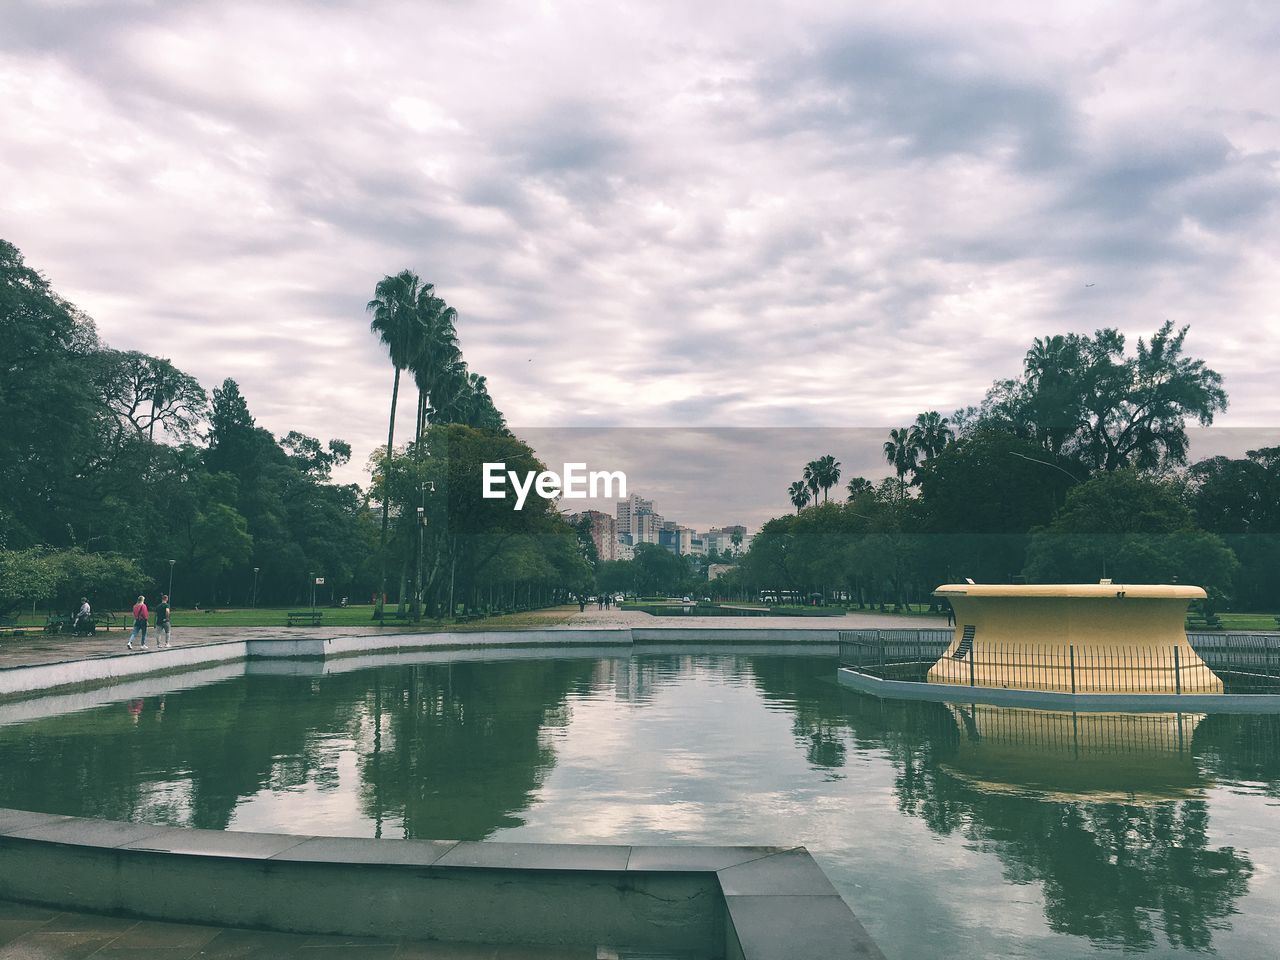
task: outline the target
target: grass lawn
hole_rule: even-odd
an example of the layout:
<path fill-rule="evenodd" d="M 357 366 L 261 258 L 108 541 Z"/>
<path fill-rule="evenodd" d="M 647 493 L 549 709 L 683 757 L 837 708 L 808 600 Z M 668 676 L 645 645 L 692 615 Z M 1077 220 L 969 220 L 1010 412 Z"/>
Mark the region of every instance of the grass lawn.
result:
<path fill-rule="evenodd" d="M 272 608 L 238 608 L 209 610 L 173 609 L 172 622 L 175 628 L 210 627 L 252 627 L 285 626 L 288 612 L 309 609 L 307 605 Z M 492 617 L 463 624 L 425 620 L 417 624 L 408 621 L 388 620 L 385 629 L 412 628 L 417 631 L 444 630 L 484 630 L 527 626 L 540 627 L 567 622 L 570 612 L 576 612 L 576 607 L 565 606 Z M 317 611 L 324 615 L 320 625 L 328 627 L 372 627 L 378 624 L 372 619 L 373 607 L 368 604 L 343 608 L 316 607 Z M 33 618 L 29 613 L 19 617 L 16 627 L 43 627 L 47 615 L 40 613 Z M 130 612 L 115 611 L 118 625 L 131 624 Z M 397 608 L 393 605 L 387 606 L 389 613 Z"/>

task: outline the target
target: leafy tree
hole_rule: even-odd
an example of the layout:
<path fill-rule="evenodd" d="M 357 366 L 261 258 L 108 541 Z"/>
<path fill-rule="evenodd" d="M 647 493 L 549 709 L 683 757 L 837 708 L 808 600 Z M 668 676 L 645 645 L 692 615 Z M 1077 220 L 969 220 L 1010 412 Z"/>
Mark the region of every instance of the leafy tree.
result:
<path fill-rule="evenodd" d="M 1025 573 L 1031 582 L 1092 582 L 1109 577 L 1119 582 L 1145 583 L 1176 582 L 1200 585 L 1219 595 L 1228 594 L 1239 562 L 1219 536 L 1196 528 L 1193 516 L 1173 484 L 1126 470 L 1102 474 L 1071 489 L 1064 504 L 1049 525 L 1032 533 Z"/>
<path fill-rule="evenodd" d="M 1188 471 L 1190 504 L 1199 526 L 1224 538 L 1240 560 L 1241 568 L 1236 580 L 1238 606 L 1248 609 L 1280 609 L 1280 446 L 1248 451 L 1244 459 L 1214 457 L 1195 464 Z"/>
<path fill-rule="evenodd" d="M 56 293 L 39 273 L 26 265 L 17 247 L 0 239 L 0 338 L 4 359 L 0 363 L 0 525 L 0 545 L 15 548 L 41 543 L 66 543 L 66 531 L 60 522 L 80 499 L 86 473 L 98 465 L 101 403 L 89 372 L 99 344 L 92 322 Z"/>
<path fill-rule="evenodd" d="M 1024 376 L 995 383 L 984 402 L 979 420 L 1000 425 L 1036 442 L 1050 453 L 1075 455 L 1094 469 L 1112 471 L 1130 466 L 1149 471 L 1185 463 L 1187 447 L 1186 422 L 1191 419 L 1207 426 L 1228 403 L 1220 375 L 1198 360 L 1183 355 L 1188 326 L 1175 331 L 1168 321 L 1148 341 L 1139 339 L 1135 356 L 1125 356 L 1125 337 L 1112 328 L 1098 330 L 1092 337 L 1073 334 L 1036 340 L 1024 361 Z"/>

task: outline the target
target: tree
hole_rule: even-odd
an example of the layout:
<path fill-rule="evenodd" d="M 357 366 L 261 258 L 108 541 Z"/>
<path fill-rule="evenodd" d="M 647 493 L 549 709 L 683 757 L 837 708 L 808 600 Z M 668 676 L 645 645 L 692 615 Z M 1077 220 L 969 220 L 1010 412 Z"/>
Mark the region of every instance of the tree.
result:
<path fill-rule="evenodd" d="M 177 368 L 168 360 L 136 351 L 101 350 L 97 356 L 95 377 L 100 391 L 121 429 L 128 429 L 154 442 L 156 426 L 178 439 L 190 439 L 195 436 L 197 426 L 208 410 L 208 396 L 197 380 Z"/>
<path fill-rule="evenodd" d="M 954 437 L 949 420 L 936 411 L 930 411 L 918 415 L 915 422 L 910 428 L 909 439 L 911 444 L 923 453 L 926 463 L 941 453 Z"/>
<path fill-rule="evenodd" d="M 84 502 L 85 477 L 99 467 L 99 432 L 105 412 L 90 372 L 99 343 L 92 322 L 52 290 L 47 280 L 25 263 L 19 250 L 11 244 L 0 239 L 0 409 L 0 547 L 20 547 L 43 543 L 66 543 L 65 519 L 76 504 Z"/>
<path fill-rule="evenodd" d="M 404 270 L 397 274 L 386 276 L 375 285 L 375 297 L 365 307 L 373 316 L 369 327 L 388 348 L 394 371 L 389 419 L 388 438 L 385 455 L 389 460 L 394 450 L 394 431 L 401 370 L 408 368 L 421 349 L 421 326 L 417 315 L 418 301 L 422 283 L 419 277 L 410 270 Z M 382 507 L 382 522 L 380 551 L 383 555 L 377 610 L 381 611 L 386 589 L 386 560 L 385 555 L 390 505 L 384 500 Z"/>
<path fill-rule="evenodd" d="M 848 495 L 847 499 L 851 502 L 866 494 L 870 493 L 874 489 L 870 481 L 863 477 L 859 476 L 850 479 L 845 487 Z"/>
<path fill-rule="evenodd" d="M 804 480 L 793 482 L 788 488 L 788 497 L 796 508 L 797 513 L 809 502 L 810 496 L 809 486 Z"/>
<path fill-rule="evenodd" d="M 220 387 L 214 388 L 207 442 L 206 462 L 211 472 L 226 472 L 241 478 L 249 471 L 254 460 L 255 444 L 255 422 L 235 380 L 227 378 Z"/>
<path fill-rule="evenodd" d="M 1213 595 L 1228 595 L 1239 563 L 1220 537 L 1196 528 L 1193 517 L 1174 484 L 1142 475 L 1132 469 L 1102 474 L 1069 490 L 1065 503 L 1048 526 L 1032 532 L 1024 573 L 1031 582 L 1094 582 L 1103 577 L 1130 583 L 1176 582 L 1203 586 Z"/>
<path fill-rule="evenodd" d="M 919 451 L 914 441 L 910 427 L 890 430 L 889 439 L 882 445 L 886 459 L 894 468 L 897 475 L 900 489 L 900 498 L 905 497 L 905 476 L 916 469 L 916 461 Z"/>
<path fill-rule="evenodd" d="M 1168 321 L 1148 341 L 1139 339 L 1135 356 L 1125 357 L 1125 337 L 1113 328 L 1097 330 L 1091 337 L 1074 334 L 1037 339 L 1025 357 L 1022 378 L 997 382 L 988 393 L 979 418 L 1033 439 L 1050 453 L 1076 456 L 1095 469 L 1113 471 L 1129 466 L 1149 471 L 1185 464 L 1187 447 L 1186 424 L 1189 419 L 1207 426 L 1228 404 L 1221 376 L 1199 360 L 1183 355 L 1188 326 L 1175 330 Z"/>
<path fill-rule="evenodd" d="M 1237 606 L 1244 609 L 1269 610 L 1280 608 L 1280 446 L 1248 451 L 1244 459 L 1232 459 L 1220 456 L 1201 461 L 1188 470 L 1189 502 L 1199 526 L 1223 537 L 1240 560 L 1241 568 L 1236 580 Z"/>
<path fill-rule="evenodd" d="M 840 463 L 831 455 L 824 455 L 806 467 L 806 471 L 812 468 L 814 478 L 823 494 L 823 503 L 827 502 L 829 489 L 838 483 L 840 475 Z"/>

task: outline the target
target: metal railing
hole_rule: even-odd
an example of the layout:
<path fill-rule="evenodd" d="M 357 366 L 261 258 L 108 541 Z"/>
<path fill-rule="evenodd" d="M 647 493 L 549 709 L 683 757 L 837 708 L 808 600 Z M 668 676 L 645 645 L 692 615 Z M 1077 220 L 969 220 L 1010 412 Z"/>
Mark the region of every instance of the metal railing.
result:
<path fill-rule="evenodd" d="M 1064 648 L 1046 648 L 1042 645 L 980 641 L 967 636 L 956 644 L 954 630 L 846 630 L 840 633 L 840 663 L 879 678 L 999 688 L 1082 693 L 1280 693 L 1280 634 L 1189 634 L 1190 648 L 1175 644 L 1155 647 L 1119 644 L 1069 645 Z"/>

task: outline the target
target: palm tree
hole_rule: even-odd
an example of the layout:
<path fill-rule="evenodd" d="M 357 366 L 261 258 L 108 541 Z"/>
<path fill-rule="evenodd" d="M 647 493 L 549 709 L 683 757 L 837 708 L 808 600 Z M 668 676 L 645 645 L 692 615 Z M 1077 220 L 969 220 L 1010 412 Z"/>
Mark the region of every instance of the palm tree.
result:
<path fill-rule="evenodd" d="M 462 359 L 458 345 L 455 326 L 457 312 L 442 299 L 434 294 L 433 287 L 428 284 L 420 291 L 415 312 L 420 331 L 416 354 L 410 364 L 418 389 L 417 439 L 420 441 L 428 423 L 428 412 L 437 392 L 441 389 L 451 367 Z"/>
<path fill-rule="evenodd" d="M 809 489 L 811 493 L 811 498 L 816 504 L 818 495 L 821 485 L 821 468 L 818 460 L 813 460 L 806 464 L 803 470 L 802 478 Z"/>
<path fill-rule="evenodd" d="M 416 274 L 406 269 L 395 275 L 387 275 L 375 286 L 375 297 L 365 307 L 373 316 L 369 327 L 388 348 L 394 371 L 387 443 L 384 464 L 381 534 L 380 540 L 381 574 L 376 614 L 381 615 L 386 588 L 386 547 L 389 518 L 389 474 L 394 445 L 394 432 L 400 374 L 413 360 L 420 341 L 420 325 L 417 321 L 416 308 L 422 282 Z"/>
<path fill-rule="evenodd" d="M 935 410 L 918 415 L 915 422 L 910 429 L 910 438 L 912 443 L 924 456 L 926 464 L 940 453 L 954 437 L 948 418 L 942 416 Z"/>
<path fill-rule="evenodd" d="M 846 487 L 848 494 L 848 500 L 853 501 L 863 494 L 871 492 L 873 488 L 872 483 L 865 478 L 858 476 L 850 479 Z"/>
<path fill-rule="evenodd" d="M 810 490 L 808 485 L 804 480 L 793 482 L 788 488 L 788 495 L 791 501 L 796 508 L 798 513 L 809 501 L 810 497 Z"/>
<path fill-rule="evenodd" d="M 889 439 L 884 444 L 883 449 L 887 460 L 894 468 L 899 480 L 901 497 L 905 497 L 905 475 L 915 469 L 917 456 L 919 452 L 913 441 L 910 427 L 890 430 Z"/>
<path fill-rule="evenodd" d="M 823 503 L 827 502 L 829 489 L 837 484 L 840 476 L 840 470 L 841 464 L 831 455 L 824 455 L 813 463 L 818 481 L 823 493 Z"/>

